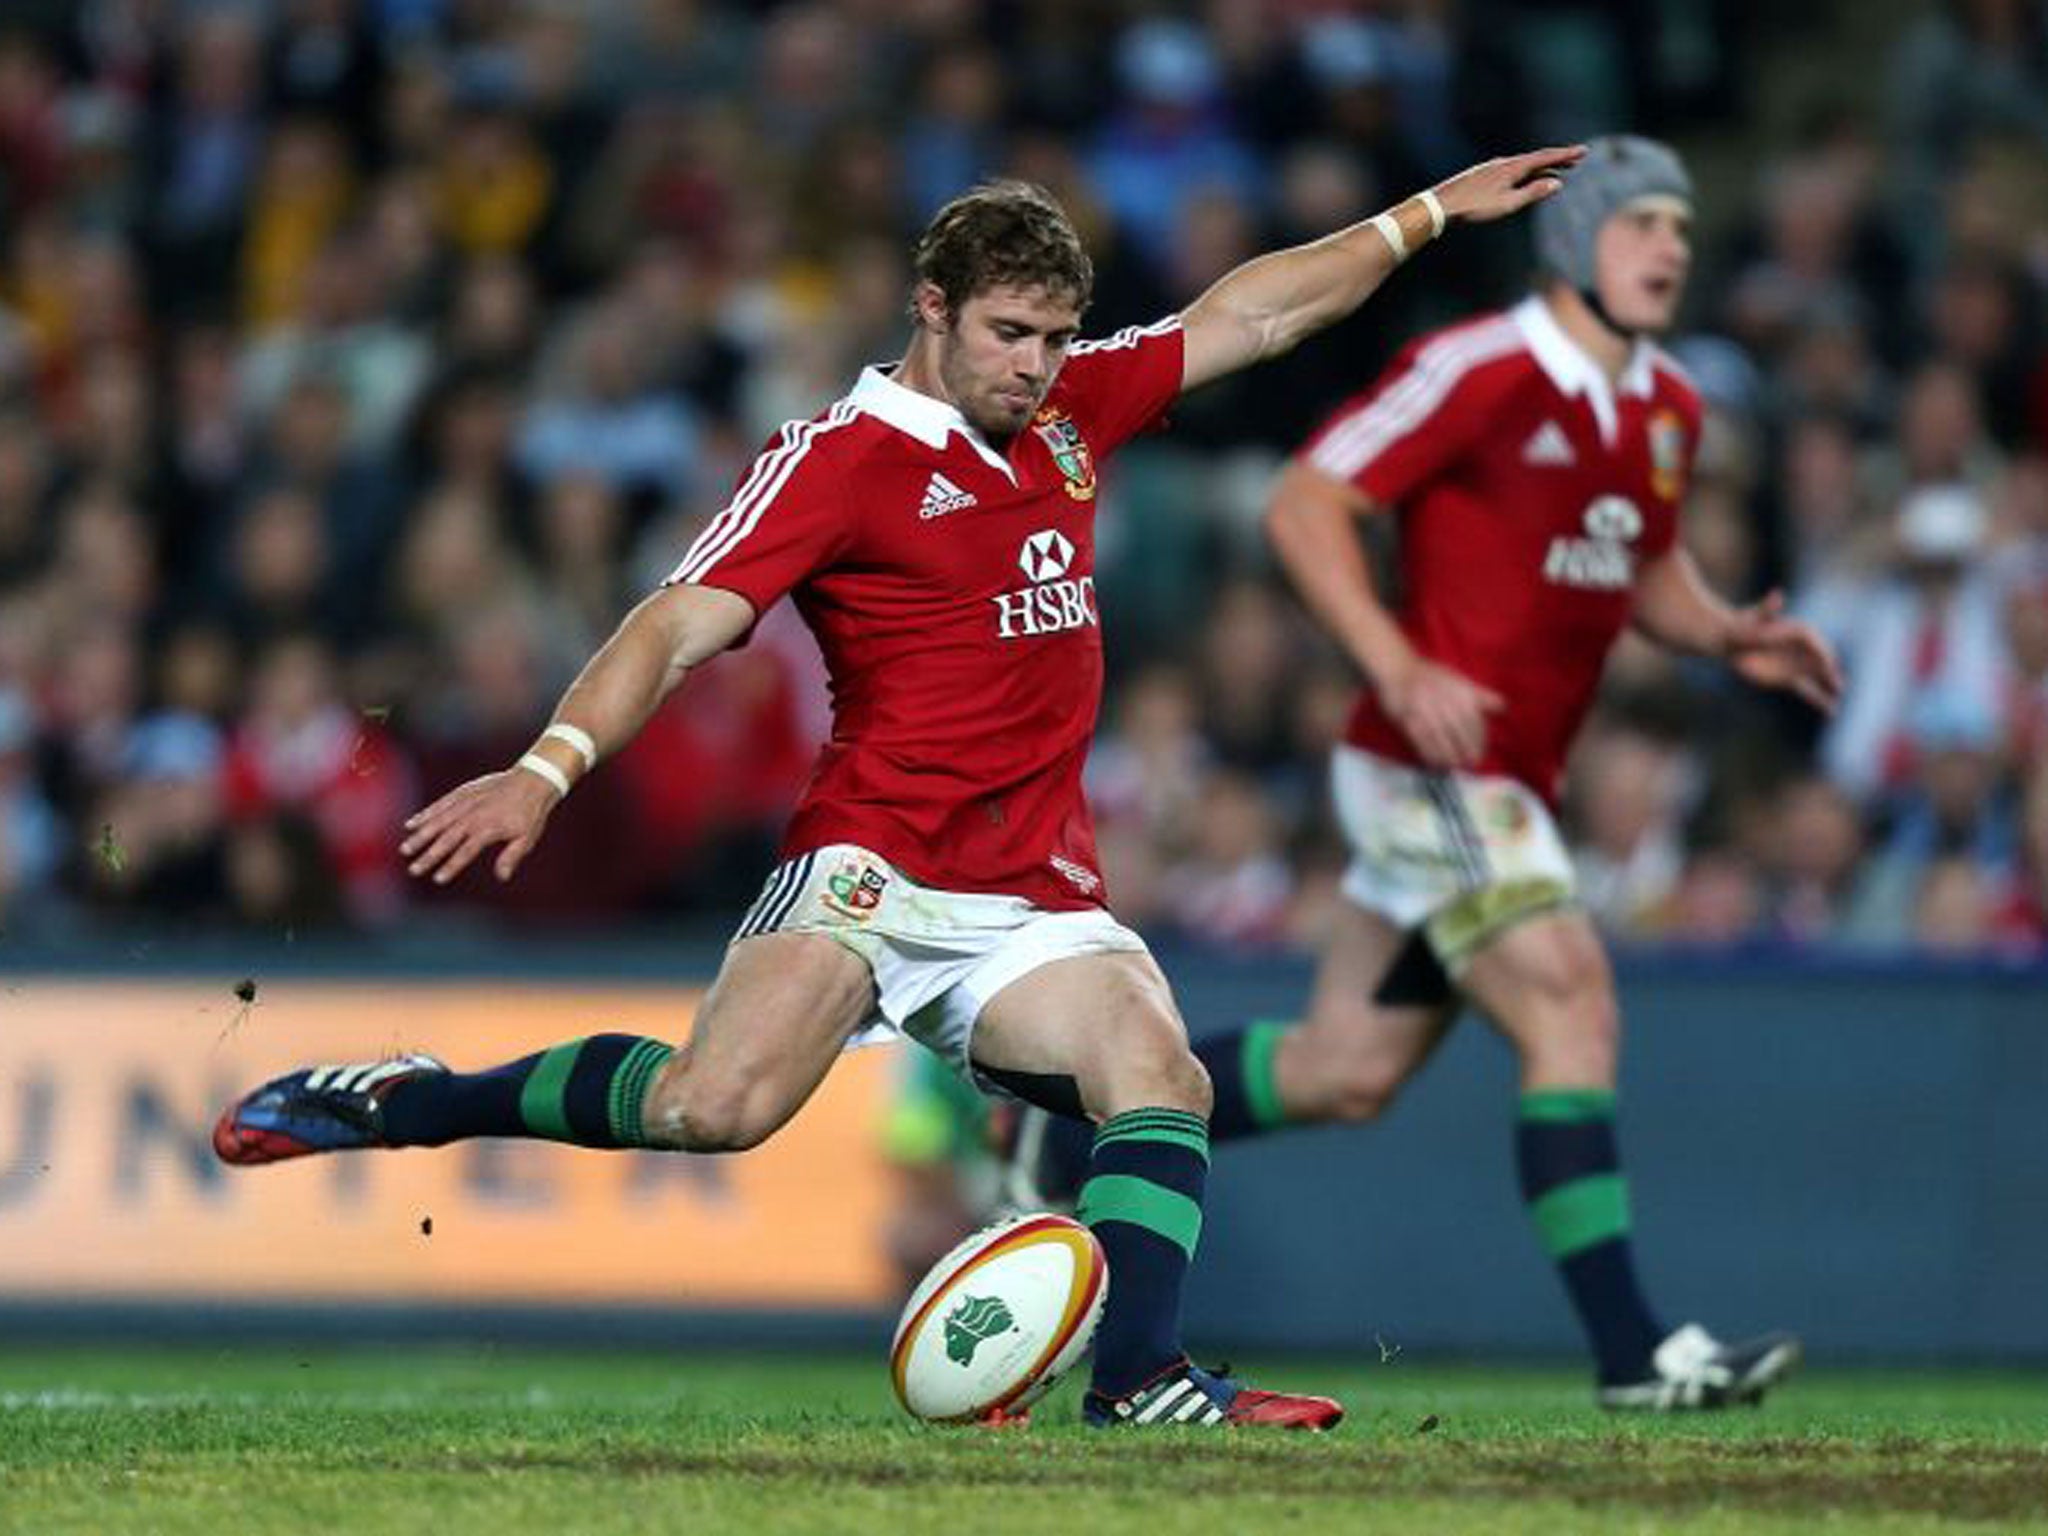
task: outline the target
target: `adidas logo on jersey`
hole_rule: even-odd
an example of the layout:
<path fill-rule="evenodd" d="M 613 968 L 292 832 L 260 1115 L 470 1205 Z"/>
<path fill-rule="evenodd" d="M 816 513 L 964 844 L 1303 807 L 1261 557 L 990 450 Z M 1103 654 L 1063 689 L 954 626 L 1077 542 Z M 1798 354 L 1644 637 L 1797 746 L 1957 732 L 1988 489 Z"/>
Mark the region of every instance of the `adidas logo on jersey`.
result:
<path fill-rule="evenodd" d="M 1553 420 L 1546 420 L 1530 437 L 1524 445 L 1521 456 L 1523 463 L 1536 466 L 1568 466 L 1576 463 L 1576 456 L 1562 428 Z"/>
<path fill-rule="evenodd" d="M 962 489 L 941 473 L 934 472 L 927 485 L 919 509 L 919 518 L 929 520 L 977 505 L 977 499 L 973 494 Z"/>

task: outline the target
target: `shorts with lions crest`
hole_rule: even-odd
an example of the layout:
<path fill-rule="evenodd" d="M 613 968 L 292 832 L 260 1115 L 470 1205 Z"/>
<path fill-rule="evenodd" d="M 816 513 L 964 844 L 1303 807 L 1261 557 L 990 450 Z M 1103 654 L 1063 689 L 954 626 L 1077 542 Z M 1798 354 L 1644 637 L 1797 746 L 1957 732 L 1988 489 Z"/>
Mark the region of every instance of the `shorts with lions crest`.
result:
<path fill-rule="evenodd" d="M 1353 855 L 1340 886 L 1348 900 L 1405 930 L 1421 929 L 1444 968 L 1454 977 L 1477 947 L 1520 920 L 1573 903 L 1576 888 L 1571 860 L 1547 806 L 1528 786 L 1508 777 L 1419 769 L 1344 744 L 1333 752 L 1332 785 L 1335 808 Z"/>
<path fill-rule="evenodd" d="M 774 870 L 732 942 L 768 933 L 819 933 L 865 959 L 874 975 L 876 1012 L 848 1043 L 869 1044 L 901 1032 L 938 1053 L 962 1075 L 988 1088 L 970 1069 L 971 1032 L 982 1009 L 1004 987 L 1054 960 L 1089 954 L 1147 950 L 1143 940 L 1105 910 L 1048 911 L 1016 895 L 947 892 L 917 883 L 878 855 L 851 844 L 834 844 L 792 858 Z"/>

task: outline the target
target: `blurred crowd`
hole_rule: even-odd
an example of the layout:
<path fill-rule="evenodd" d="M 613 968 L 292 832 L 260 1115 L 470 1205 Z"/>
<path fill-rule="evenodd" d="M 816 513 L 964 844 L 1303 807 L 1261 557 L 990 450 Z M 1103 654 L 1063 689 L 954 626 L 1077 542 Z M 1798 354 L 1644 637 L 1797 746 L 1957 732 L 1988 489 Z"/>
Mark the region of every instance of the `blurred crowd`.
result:
<path fill-rule="evenodd" d="M 825 720 L 816 652 L 784 605 L 744 649 L 707 666 L 557 819 L 518 882 L 410 890 L 393 851 L 399 819 L 426 798 L 518 755 L 583 660 L 672 565 L 768 432 L 840 395 L 860 366 L 901 352 L 907 244 L 943 199 L 992 172 L 1041 180 L 1072 210 L 1100 268 L 1091 331 L 1159 316 L 1250 254 L 1352 221 L 1484 154 L 1621 127 L 1666 134 L 1692 153 L 1704 196 L 1694 290 L 1678 352 L 1711 405 L 1685 536 L 1721 591 L 1745 599 L 1777 585 L 1841 647 L 1852 685 L 1833 723 L 1630 643 L 1575 761 L 1567 813 L 1593 911 L 1618 936 L 1658 941 L 2040 952 L 2048 930 L 2048 8 L 2018 0 L 1906 5 L 1873 70 L 1825 100 L 1770 92 L 1773 59 L 1833 48 L 1846 3 L 1768 19 L 1724 0 L 1530 7 L 1471 0 L 1220 0 L 1176 6 L 1055 0 L 274 0 L 15 0 L 0 19 L 0 929 L 58 934 L 239 923 L 282 931 L 731 919 L 758 884 Z M 1341 855 L 1323 802 L 1323 759 L 1356 684 L 1276 582 L 1256 521 L 1280 458 L 1418 328 L 1514 296 L 1527 274 L 1525 232 L 1468 232 L 1416 263 L 1362 314 L 1280 364 L 1190 397 L 1169 434 L 1129 448 L 1104 484 L 1101 574 L 1113 681 L 1091 775 L 1113 894 L 1126 919 L 1223 943 L 1313 942 L 1329 917 Z"/>

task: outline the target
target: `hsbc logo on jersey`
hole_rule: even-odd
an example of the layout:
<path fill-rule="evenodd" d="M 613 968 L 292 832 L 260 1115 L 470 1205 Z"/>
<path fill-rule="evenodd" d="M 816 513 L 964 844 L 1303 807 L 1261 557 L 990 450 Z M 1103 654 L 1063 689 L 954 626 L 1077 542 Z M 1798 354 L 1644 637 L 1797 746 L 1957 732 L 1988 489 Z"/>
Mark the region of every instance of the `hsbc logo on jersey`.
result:
<path fill-rule="evenodd" d="M 1068 577 L 1076 555 L 1075 545 L 1059 531 L 1050 529 L 1031 534 L 1019 549 L 1018 566 L 1033 585 L 999 594 L 991 599 L 998 611 L 998 637 L 1002 639 L 1035 636 L 1099 625 L 1092 576 Z"/>
<path fill-rule="evenodd" d="M 1642 533 L 1644 521 L 1640 510 L 1625 497 L 1610 495 L 1593 500 L 1581 515 L 1586 537 L 1557 537 L 1552 540 L 1544 560 L 1543 576 L 1554 584 L 1586 590 L 1615 591 L 1630 588 L 1635 578 L 1635 555 L 1632 546 Z"/>
<path fill-rule="evenodd" d="M 1042 582 L 1064 576 L 1072 563 L 1074 548 L 1070 541 L 1056 530 L 1045 530 L 1027 537 L 1019 556 L 1019 566 L 1029 581 Z"/>

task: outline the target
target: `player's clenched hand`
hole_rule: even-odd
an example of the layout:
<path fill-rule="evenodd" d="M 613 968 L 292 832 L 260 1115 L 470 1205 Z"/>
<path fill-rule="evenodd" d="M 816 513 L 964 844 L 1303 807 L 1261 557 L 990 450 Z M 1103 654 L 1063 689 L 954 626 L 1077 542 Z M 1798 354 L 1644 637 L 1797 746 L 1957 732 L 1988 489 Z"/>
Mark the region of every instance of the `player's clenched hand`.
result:
<path fill-rule="evenodd" d="M 1556 192 L 1562 185 L 1562 174 L 1585 155 L 1585 145 L 1546 148 L 1523 154 L 1492 159 L 1466 169 L 1433 188 L 1448 220 L 1490 221 L 1507 216 Z"/>
<path fill-rule="evenodd" d="M 1727 645 L 1729 663 L 1747 680 L 1759 686 L 1790 690 L 1824 713 L 1832 714 L 1839 702 L 1844 684 L 1840 666 L 1830 646 L 1810 625 L 1784 616 L 1782 592 L 1774 591 L 1755 604 L 1736 612 Z"/>
<path fill-rule="evenodd" d="M 1418 657 L 1378 688 L 1382 704 L 1428 766 L 1435 769 L 1465 768 L 1477 763 L 1485 753 L 1488 715 L 1505 707 L 1501 696 L 1449 668 Z"/>
<path fill-rule="evenodd" d="M 508 881 L 539 838 L 559 796 L 547 782 L 534 773 L 515 768 L 480 776 L 458 787 L 407 819 L 400 854 L 408 860 L 408 873 L 445 886 L 481 855 L 499 844 L 505 845 L 494 864 L 498 880 Z"/>

